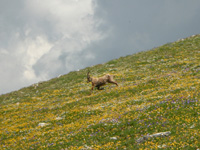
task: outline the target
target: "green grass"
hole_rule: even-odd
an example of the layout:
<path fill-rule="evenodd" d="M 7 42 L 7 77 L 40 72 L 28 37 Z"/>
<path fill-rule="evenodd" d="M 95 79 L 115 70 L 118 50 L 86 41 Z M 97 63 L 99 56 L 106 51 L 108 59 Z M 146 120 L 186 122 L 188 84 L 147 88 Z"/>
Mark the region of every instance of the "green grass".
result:
<path fill-rule="evenodd" d="M 0 136 L 0 149 L 71 149 L 172 149 L 196 149 L 200 148 L 200 115 L 200 35 L 196 35 L 177 42 L 167 44 L 149 51 L 143 52 L 113 60 L 106 63 L 83 69 L 79 71 L 75 71 L 49 81 L 39 83 L 38 86 L 30 86 L 17 91 L 0 96 Z M 119 87 L 109 84 L 105 85 L 105 90 L 94 90 L 90 95 L 91 84 L 86 82 L 86 75 L 89 68 L 92 75 L 97 77 L 107 73 L 115 75 L 115 79 L 119 83 Z M 137 143 L 136 140 L 145 135 L 167 131 L 172 133 L 167 137 L 161 137 L 147 140 L 141 143 Z M 39 123 L 46 123 L 46 126 L 40 128 Z"/>

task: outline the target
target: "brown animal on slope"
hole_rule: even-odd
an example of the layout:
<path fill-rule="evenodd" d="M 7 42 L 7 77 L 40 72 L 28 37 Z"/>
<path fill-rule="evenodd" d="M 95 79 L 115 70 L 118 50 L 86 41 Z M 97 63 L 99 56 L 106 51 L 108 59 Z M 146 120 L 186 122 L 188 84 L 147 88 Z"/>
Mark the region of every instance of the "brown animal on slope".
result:
<path fill-rule="evenodd" d="M 118 87 L 118 83 L 115 81 L 114 81 L 113 77 L 115 76 L 108 74 L 102 77 L 98 78 L 96 78 L 90 77 L 89 73 L 88 71 L 87 76 L 88 82 L 92 82 L 92 89 L 90 90 L 93 90 L 95 86 L 96 87 L 97 87 L 98 90 L 103 90 L 103 88 L 99 88 L 102 86 L 106 84 L 107 83 L 112 83 L 117 85 Z"/>

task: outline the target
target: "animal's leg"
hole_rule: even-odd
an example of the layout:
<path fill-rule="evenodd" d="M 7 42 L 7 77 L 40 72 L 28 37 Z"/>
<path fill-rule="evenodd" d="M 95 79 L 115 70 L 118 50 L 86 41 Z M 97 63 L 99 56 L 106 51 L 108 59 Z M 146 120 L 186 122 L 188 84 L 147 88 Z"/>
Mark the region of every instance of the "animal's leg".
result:
<path fill-rule="evenodd" d="M 103 90 L 105 88 L 100 88 L 100 86 L 97 86 L 98 91 L 99 90 Z"/>
<path fill-rule="evenodd" d="M 112 83 L 116 85 L 117 87 L 118 85 L 118 83 L 114 81 L 109 81 L 107 82 Z"/>
<path fill-rule="evenodd" d="M 92 85 L 91 92 L 94 88 L 95 86 L 92 82 Z"/>
<path fill-rule="evenodd" d="M 109 75 L 108 79 L 108 83 L 112 83 L 116 85 L 117 87 L 118 85 L 118 83 L 117 82 L 113 80 L 113 76 L 111 75 Z"/>

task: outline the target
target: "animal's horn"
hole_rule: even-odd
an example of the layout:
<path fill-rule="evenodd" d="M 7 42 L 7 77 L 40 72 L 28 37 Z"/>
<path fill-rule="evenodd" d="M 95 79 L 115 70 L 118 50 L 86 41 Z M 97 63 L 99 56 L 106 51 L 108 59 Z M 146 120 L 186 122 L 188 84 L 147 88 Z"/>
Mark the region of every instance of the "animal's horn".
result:
<path fill-rule="evenodd" d="M 91 72 L 89 71 L 88 70 L 87 77 L 89 83 L 91 79 L 91 78 L 89 74 Z"/>
<path fill-rule="evenodd" d="M 90 74 L 89 76 L 90 71 L 88 71 L 87 76 L 88 77 L 90 77 Z"/>
<path fill-rule="evenodd" d="M 90 81 L 91 83 L 92 79 L 89 74 L 91 72 L 89 71 L 88 70 L 87 77 L 89 83 Z"/>

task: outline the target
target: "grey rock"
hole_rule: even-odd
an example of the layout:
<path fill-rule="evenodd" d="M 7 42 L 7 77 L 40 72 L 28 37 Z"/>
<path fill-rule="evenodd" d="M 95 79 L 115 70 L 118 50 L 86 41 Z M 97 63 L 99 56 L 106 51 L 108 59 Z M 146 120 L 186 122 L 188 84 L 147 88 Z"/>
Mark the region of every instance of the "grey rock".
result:
<path fill-rule="evenodd" d="M 137 143 L 141 143 L 145 141 L 146 140 L 157 137 L 165 137 L 170 135 L 172 133 L 169 131 L 165 132 L 161 132 L 150 135 L 146 135 L 137 139 L 136 141 Z"/>

